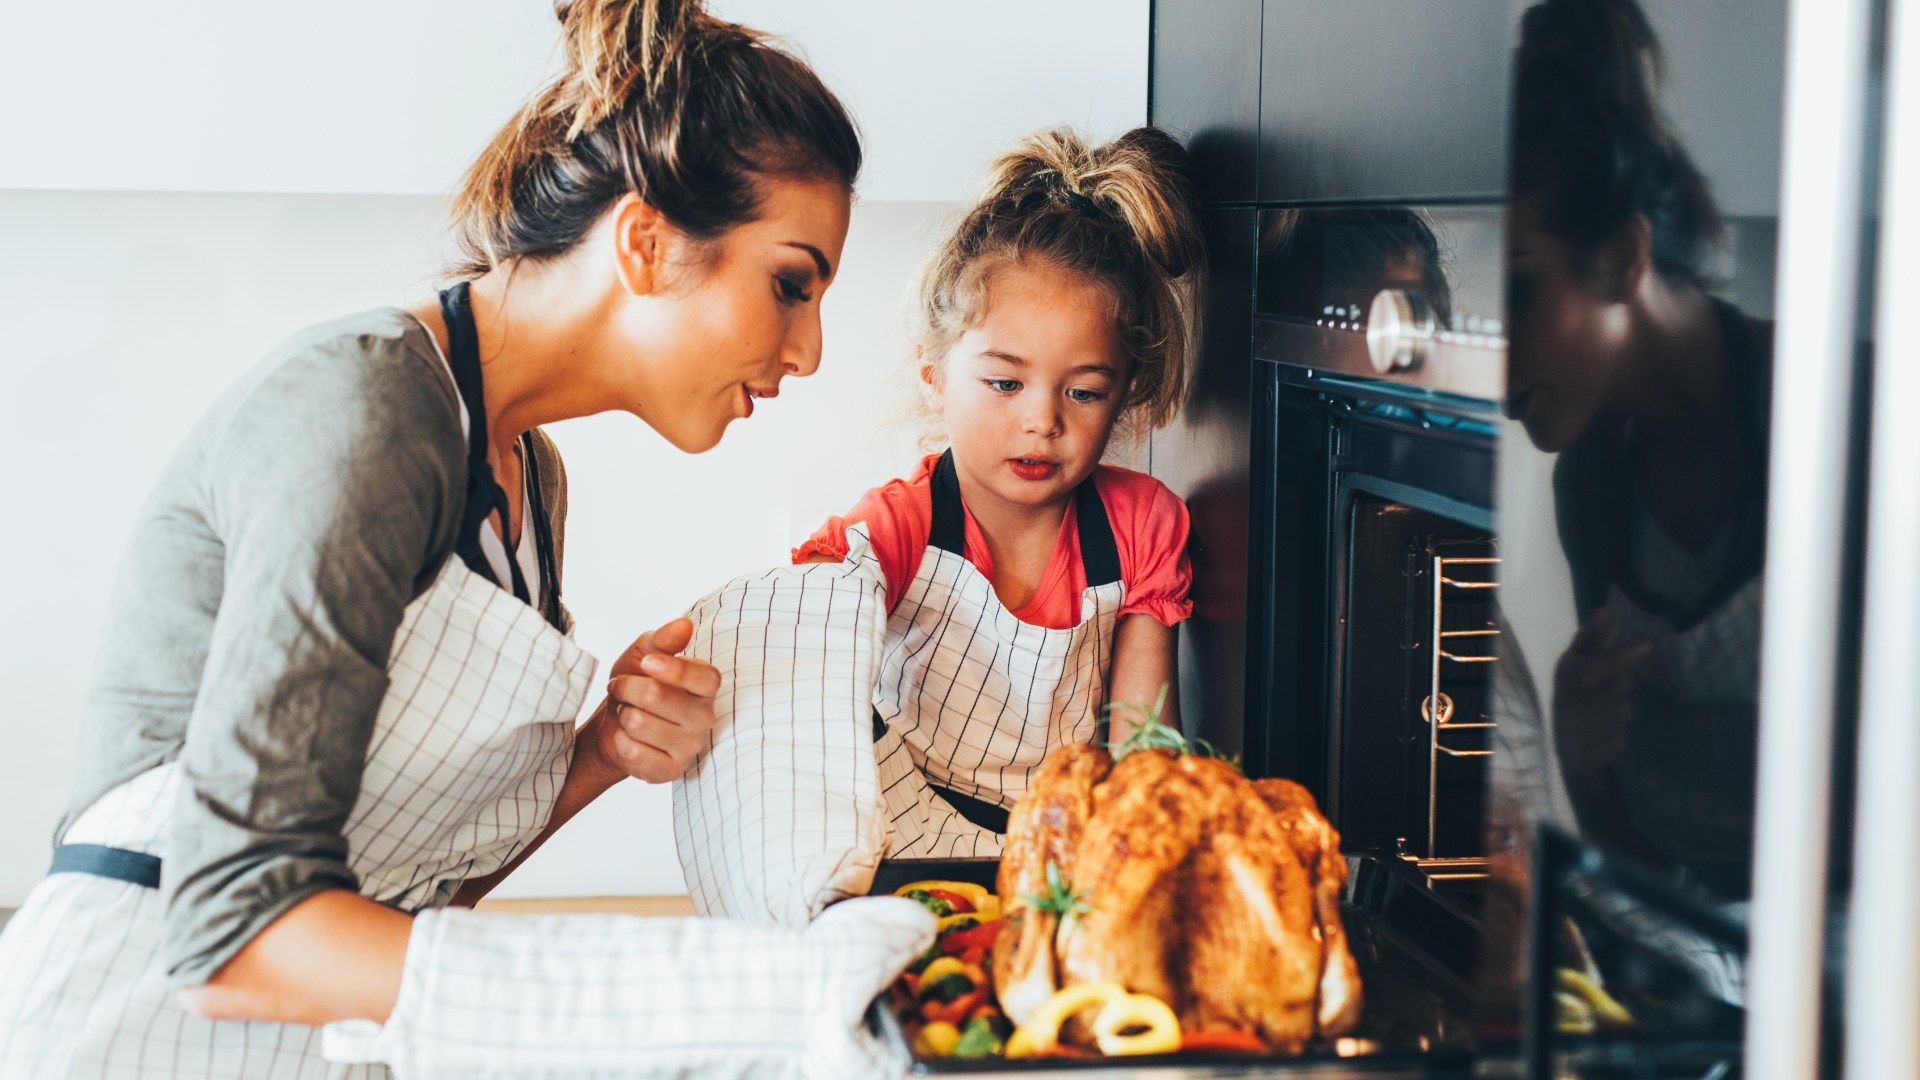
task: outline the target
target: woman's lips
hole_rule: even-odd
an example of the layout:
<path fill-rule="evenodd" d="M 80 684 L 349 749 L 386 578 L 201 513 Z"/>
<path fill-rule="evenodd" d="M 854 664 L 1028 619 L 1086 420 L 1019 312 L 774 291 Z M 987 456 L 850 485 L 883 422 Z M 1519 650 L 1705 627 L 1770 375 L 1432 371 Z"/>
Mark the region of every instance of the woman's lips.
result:
<path fill-rule="evenodd" d="M 1014 474 L 1024 480 L 1039 481 L 1049 478 L 1061 468 L 1057 462 L 1041 459 L 1022 458 L 1024 459 L 1010 459 L 1009 464 Z"/>

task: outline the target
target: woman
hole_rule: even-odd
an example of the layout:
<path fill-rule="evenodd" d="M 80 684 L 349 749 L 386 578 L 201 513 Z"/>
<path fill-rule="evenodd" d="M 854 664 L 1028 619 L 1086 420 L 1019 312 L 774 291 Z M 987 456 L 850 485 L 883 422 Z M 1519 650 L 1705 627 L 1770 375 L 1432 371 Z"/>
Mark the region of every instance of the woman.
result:
<path fill-rule="evenodd" d="M 1581 626 L 1556 664 L 1552 723 L 1559 766 L 1584 835 L 1729 902 L 1746 897 L 1750 869 L 1772 329 L 1712 294 L 1711 263 L 1724 227 L 1707 182 L 1660 112 L 1661 51 L 1648 18 L 1632 0 L 1547 0 L 1524 16 L 1516 92 L 1515 159 L 1509 234 L 1509 410 L 1542 451 L 1553 452 L 1556 516 Z"/>
<path fill-rule="evenodd" d="M 684 0 L 588 0 L 561 7 L 569 65 L 486 147 L 455 200 L 466 280 L 425 304 L 353 315 L 293 337 L 213 407 L 168 466 L 135 528 L 85 708 L 82 767 L 51 872 L 0 937 L 0 1076 L 332 1076 L 316 1025 L 354 1021 L 329 1033 L 329 1056 L 391 1062 L 404 1074 L 666 1068 L 708 1062 L 814 1063 L 844 1074 L 858 1006 L 930 936 L 925 914 L 885 901 L 840 913 L 804 932 L 646 920 L 502 920 L 437 909 L 479 896 L 553 830 L 623 775 L 661 783 L 685 771 L 713 725 L 717 671 L 683 658 L 684 620 L 640 638 L 614 666 L 606 700 L 573 736 L 594 663 L 571 640 L 560 588 L 565 490 L 561 461 L 537 425 L 614 409 L 633 412 L 684 451 L 705 451 L 786 377 L 812 374 L 820 356 L 819 300 L 839 262 L 861 150 L 845 110 L 802 62 Z M 749 967 L 755 981 L 789 972 L 773 989 L 738 989 Z"/>

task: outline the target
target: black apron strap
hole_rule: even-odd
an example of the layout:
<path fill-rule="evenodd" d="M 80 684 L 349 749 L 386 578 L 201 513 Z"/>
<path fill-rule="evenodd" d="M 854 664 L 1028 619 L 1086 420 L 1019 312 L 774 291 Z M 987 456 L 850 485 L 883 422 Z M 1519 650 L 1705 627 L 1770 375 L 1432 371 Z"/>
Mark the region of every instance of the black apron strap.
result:
<path fill-rule="evenodd" d="M 450 367 L 469 419 L 469 441 L 464 511 L 454 550 L 472 571 L 509 589 L 521 601 L 537 607 L 514 553 L 508 549 L 509 582 L 499 582 L 480 545 L 480 532 L 491 513 L 500 514 L 503 545 L 513 526 L 507 500 L 488 462 L 488 444 L 484 392 L 475 324 L 471 309 L 469 284 L 463 281 L 440 293 L 441 310 L 448 334 Z M 546 530 L 544 507 L 534 506 L 536 546 L 550 596 L 557 595 L 551 539 Z M 521 439 L 522 467 L 537 479 L 529 487 L 538 499 L 537 471 L 528 441 Z M 549 603 L 541 613 L 558 627 L 558 603 Z"/>
<path fill-rule="evenodd" d="M 934 469 L 931 481 L 932 517 L 929 546 L 964 557 L 965 533 L 965 513 L 952 452 L 950 448 L 941 455 Z"/>
<path fill-rule="evenodd" d="M 1121 581 L 1121 568 L 1109 516 L 1093 481 L 1090 476 L 1075 492 L 1078 540 L 1087 587 L 1097 587 Z M 964 557 L 965 531 L 965 510 L 950 449 L 943 453 L 935 466 L 931 480 L 932 516 L 929 545 Z"/>
<path fill-rule="evenodd" d="M 161 878 L 161 859 L 149 854 L 97 844 L 63 844 L 55 848 L 49 873 L 83 873 L 151 888 L 158 888 Z"/>
<path fill-rule="evenodd" d="M 1078 538 L 1087 587 L 1097 587 L 1121 581 L 1121 568 L 1110 520 L 1093 480 L 1091 476 L 1076 491 Z"/>
<path fill-rule="evenodd" d="M 931 790 L 939 797 L 945 800 L 966 820 L 981 828 L 999 835 L 1006 835 L 1009 822 L 1009 811 L 1004 807 L 930 783 Z"/>
<path fill-rule="evenodd" d="M 945 800 L 965 819 L 977 826 L 1000 835 L 1006 834 L 1009 818 L 1009 811 L 999 805 L 954 791 L 929 782 L 929 786 L 936 795 Z M 873 739 L 877 744 L 889 730 L 877 710 L 872 715 L 872 733 Z"/>

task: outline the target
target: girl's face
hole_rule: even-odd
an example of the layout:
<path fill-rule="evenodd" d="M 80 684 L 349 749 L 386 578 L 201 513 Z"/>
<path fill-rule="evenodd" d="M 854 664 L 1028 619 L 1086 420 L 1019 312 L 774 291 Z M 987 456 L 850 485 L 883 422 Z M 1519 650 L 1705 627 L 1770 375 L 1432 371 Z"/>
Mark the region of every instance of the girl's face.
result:
<path fill-rule="evenodd" d="M 629 229 L 617 226 L 615 246 L 621 275 L 637 302 L 621 304 L 609 327 L 608 355 L 631 358 L 618 362 L 616 399 L 682 451 L 698 453 L 716 446 L 730 422 L 752 415 L 756 399 L 775 397 L 784 376 L 808 376 L 818 368 L 822 347 L 820 303 L 838 268 L 848 228 L 851 195 L 837 182 L 775 177 L 763 180 L 760 214 L 691 252 L 671 228 L 640 221 Z"/>
<path fill-rule="evenodd" d="M 1123 347 L 1115 329 L 1112 302 L 1103 288 L 1048 261 L 1009 262 L 988 283 L 984 319 L 953 343 L 942 366 L 924 365 L 921 371 L 929 404 L 945 418 L 958 472 L 979 512 L 982 500 L 999 504 L 994 510 L 1057 508 L 1092 472 L 1102 458 L 1125 395 L 1128 375 Z"/>

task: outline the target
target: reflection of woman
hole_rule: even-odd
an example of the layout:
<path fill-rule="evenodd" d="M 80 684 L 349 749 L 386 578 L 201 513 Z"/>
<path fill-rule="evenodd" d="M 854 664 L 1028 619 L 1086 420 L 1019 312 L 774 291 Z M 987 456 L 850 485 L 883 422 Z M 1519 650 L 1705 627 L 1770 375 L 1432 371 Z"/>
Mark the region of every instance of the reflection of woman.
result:
<path fill-rule="evenodd" d="M 1556 508 L 1582 626 L 1556 671 L 1555 736 L 1570 793 L 1589 836 L 1686 874 L 1726 896 L 1744 895 L 1749 868 L 1770 331 L 1708 295 L 1706 264 L 1721 226 L 1702 176 L 1666 128 L 1657 107 L 1658 47 L 1643 13 L 1628 0 L 1548 0 L 1525 15 L 1520 56 L 1509 261 L 1511 341 L 1509 409 L 1542 450 L 1562 452 L 1555 473 Z"/>
<path fill-rule="evenodd" d="M 1443 326 L 1451 317 L 1451 287 L 1445 276 L 1439 242 L 1429 221 L 1417 211 L 1391 207 L 1268 211 L 1262 215 L 1257 306 L 1261 312 L 1311 320 L 1319 317 L 1327 306 L 1365 311 L 1378 291 L 1389 288 L 1416 291 L 1426 299 Z"/>
<path fill-rule="evenodd" d="M 295 336 L 215 405 L 169 465 L 136 526 L 85 709 L 83 767 L 52 870 L 0 936 L 0 1073 L 10 1076 L 330 1076 L 315 1024 L 360 1020 L 329 1052 L 392 1062 L 406 1074 L 627 1069 L 780 1058 L 847 1045 L 859 1005 L 930 930 L 924 913 L 851 905 L 804 933 L 700 922 L 503 920 L 438 909 L 481 892 L 559 823 L 623 775 L 672 779 L 705 743 L 719 677 L 710 666 L 674 657 L 687 638 L 684 621 L 642 638 L 614 667 L 608 698 L 576 740 L 572 727 L 595 665 L 572 641 L 559 594 L 565 488 L 557 454 L 535 425 L 608 410 L 632 411 L 682 450 L 703 452 L 787 375 L 811 375 L 820 357 L 819 299 L 838 266 L 861 152 L 850 119 L 810 69 L 751 33 L 674 0 L 586 0 L 561 7 L 570 67 L 499 134 L 472 169 L 457 202 L 469 278 L 428 303 L 353 315 Z"/>

